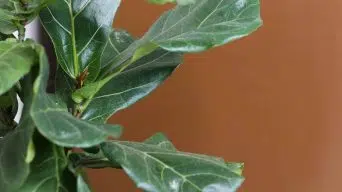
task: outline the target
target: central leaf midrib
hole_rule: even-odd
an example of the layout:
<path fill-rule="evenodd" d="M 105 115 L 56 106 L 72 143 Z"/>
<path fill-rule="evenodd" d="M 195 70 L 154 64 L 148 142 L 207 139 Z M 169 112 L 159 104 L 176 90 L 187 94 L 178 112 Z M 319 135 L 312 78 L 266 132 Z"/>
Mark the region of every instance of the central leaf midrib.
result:
<path fill-rule="evenodd" d="M 72 0 L 68 1 L 70 2 L 65 1 L 65 3 L 67 3 L 69 10 L 70 21 L 71 27 L 71 39 L 72 43 L 73 57 L 74 77 L 75 78 L 77 78 L 79 75 L 79 63 L 77 53 L 76 41 L 75 32 L 75 19 L 73 14 L 72 5 Z"/>
<path fill-rule="evenodd" d="M 119 146 L 121 148 L 125 147 L 137 152 L 140 153 L 145 154 L 143 155 L 147 156 L 161 164 L 166 168 L 168 168 L 176 174 L 178 175 L 184 180 L 183 185 L 185 181 L 186 182 L 187 182 L 196 188 L 197 190 L 202 191 L 202 189 L 200 188 L 195 184 L 191 181 L 185 177 L 184 176 L 184 175 L 176 170 L 172 167 L 166 164 L 162 161 L 153 156 L 152 156 L 146 152 L 138 150 L 130 146 L 119 144 L 121 143 L 113 143 Z M 123 152 L 125 153 L 124 150 Z"/>

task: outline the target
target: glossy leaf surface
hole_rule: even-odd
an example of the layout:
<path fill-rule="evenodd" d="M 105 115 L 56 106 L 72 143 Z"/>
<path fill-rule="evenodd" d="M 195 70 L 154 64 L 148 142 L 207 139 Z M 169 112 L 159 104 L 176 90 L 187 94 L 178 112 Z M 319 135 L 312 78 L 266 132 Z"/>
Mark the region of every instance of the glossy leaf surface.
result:
<path fill-rule="evenodd" d="M 261 24 L 259 0 L 197 0 L 196 3 L 185 6 L 178 5 L 176 8 L 163 14 L 156 23 L 152 26 L 143 39 L 147 39 L 152 42 L 169 51 L 192 52 L 197 52 L 228 43 L 232 41 L 248 35 L 257 29 Z"/>
<path fill-rule="evenodd" d="M 27 180 L 26 180 L 24 184 L 17 192 L 76 192 L 76 178 L 69 172 L 67 168 L 68 162 L 64 152 L 64 149 L 53 144 L 41 137 L 40 135 L 36 134 L 34 138 L 34 143 L 36 147 L 37 151 L 39 151 L 30 166 L 31 170 Z"/>
<path fill-rule="evenodd" d="M 33 133 L 34 127 L 34 123 L 29 118 L 25 118 L 21 123 L 16 129 L 16 130 L 7 134 L 4 138 L 0 138 L 0 163 L 1 161 L 0 170 L 0 191 L 11 191 L 21 186 L 27 177 L 29 173 L 29 165 L 26 161 L 28 146 Z"/>
<path fill-rule="evenodd" d="M 152 144 L 120 141 L 102 143 L 102 149 L 107 158 L 112 161 L 120 164 L 128 175 L 134 180 L 138 187 L 145 191 L 152 192 L 170 191 L 177 192 L 185 191 L 188 192 L 192 191 L 195 192 L 222 192 L 220 191 L 231 192 L 236 191 L 243 181 L 243 177 L 234 170 L 223 161 L 221 159 L 207 156 L 188 153 L 172 150 Z M 162 143 L 167 141 L 160 141 L 156 143 Z"/>
<path fill-rule="evenodd" d="M 40 13 L 40 17 L 45 28 L 53 42 L 58 61 L 67 74 L 74 78 L 78 77 L 83 72 L 87 70 L 89 74 L 88 80 L 94 80 L 96 77 L 100 69 L 100 59 L 103 47 L 107 40 L 107 33 L 112 24 L 115 12 L 120 3 L 120 0 L 55 0 L 54 3 L 49 4 L 49 6 Z"/>
<path fill-rule="evenodd" d="M 88 120 L 98 122 L 105 122 L 111 115 L 120 110 L 128 107 L 147 95 L 160 85 L 174 70 L 182 61 L 182 55 L 177 53 L 173 53 L 161 50 L 158 50 L 146 56 L 129 66 L 124 70 L 115 76 L 99 90 L 91 100 L 84 112 L 82 118 Z"/>
<path fill-rule="evenodd" d="M 26 74 L 29 72 L 36 59 L 34 50 L 32 47 L 31 43 L 18 43 L 15 41 L 2 41 L 0 44 L 0 96 L 7 91 L 18 81 Z"/>
<path fill-rule="evenodd" d="M 38 129 L 41 133 L 43 135 L 53 142 L 61 146 L 72 147 L 90 147 L 98 144 L 106 140 L 110 136 L 118 138 L 121 134 L 121 127 L 116 125 L 107 125 L 90 123 L 76 118 L 69 112 L 65 103 L 58 95 L 53 95 L 46 93 L 49 68 L 47 58 L 42 47 L 37 47 L 37 51 L 39 55 L 40 68 L 39 75 L 35 83 L 35 87 L 31 113 L 31 115 Z"/>
<path fill-rule="evenodd" d="M 138 73 L 131 76 L 122 69 L 134 62 L 138 63 L 153 55 L 148 52 L 139 55 L 140 49 L 146 49 L 151 43 L 159 46 L 167 51 L 178 52 L 196 52 L 201 51 L 227 43 L 245 36 L 256 30 L 262 23 L 260 16 L 260 8 L 258 0 L 199 0 L 194 4 L 183 6 L 180 5 L 164 14 L 150 29 L 143 38 L 134 42 L 125 36 L 121 34 L 124 38 L 120 38 L 120 33 L 115 33 L 110 37 L 111 41 L 107 44 L 101 64 L 102 69 L 101 78 L 110 77 L 114 77 L 111 81 L 104 86 L 96 84 L 89 88 L 83 96 L 92 100 L 86 104 L 86 109 L 82 118 L 95 121 L 104 121 L 111 115 L 117 111 L 129 106 L 152 91 L 155 87 L 166 79 L 177 65 L 175 62 L 172 68 L 170 64 L 168 67 L 168 73 L 159 66 L 154 68 L 149 64 L 148 70 L 142 67 Z M 127 79 L 127 83 L 116 79 L 123 76 Z M 168 56 L 167 60 L 177 60 L 177 55 L 172 58 Z M 128 85 L 138 81 L 137 85 Z M 119 49 L 115 49 L 117 44 L 119 44 Z M 167 62 L 165 57 L 161 62 Z M 97 92 L 95 96 L 91 91 Z M 134 59 L 138 53 L 138 59 Z M 124 42 L 120 44 L 115 41 Z M 106 103 L 109 105 L 104 105 L 100 103 Z M 124 49 L 125 45 L 129 47 Z M 110 52 L 114 53 L 110 56 Z M 149 78 L 146 82 L 145 78 Z M 102 100 L 106 102 L 98 102 Z"/>

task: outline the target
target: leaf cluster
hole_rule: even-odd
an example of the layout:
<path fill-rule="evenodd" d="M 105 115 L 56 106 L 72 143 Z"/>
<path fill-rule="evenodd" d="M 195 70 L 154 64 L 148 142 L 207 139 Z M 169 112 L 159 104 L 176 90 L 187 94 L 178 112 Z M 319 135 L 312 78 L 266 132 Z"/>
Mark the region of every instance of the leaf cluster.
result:
<path fill-rule="evenodd" d="M 85 172 L 86 168 L 105 168 L 122 169 L 143 191 L 158 192 L 236 191 L 244 179 L 242 175 L 243 163 L 227 163 L 223 159 L 209 156 L 189 153 L 178 150 L 163 134 L 159 133 L 142 142 L 124 141 L 119 140 L 123 130 L 122 126 L 107 124 L 107 120 L 117 112 L 130 106 L 150 93 L 166 80 L 182 62 L 183 54 L 199 52 L 223 45 L 248 35 L 256 30 L 262 23 L 260 16 L 259 0 L 163 0 L 150 0 L 151 3 L 163 4 L 171 2 L 179 4 L 160 16 L 160 17 L 142 37 L 134 37 L 124 30 L 112 28 L 115 14 L 121 2 L 117 0 L 4 0 L 0 1 L 0 191 L 7 192 L 91 192 Z M 49 61 L 44 48 L 36 42 L 25 38 L 25 26 L 37 16 L 53 43 L 58 65 L 55 81 L 55 90 L 52 94 L 46 91 L 49 78 Z M 21 101 L 24 105 L 20 122 L 13 121 L 19 110 L 18 105 Z M 16 30 L 19 34 L 17 38 L 12 35 Z"/>

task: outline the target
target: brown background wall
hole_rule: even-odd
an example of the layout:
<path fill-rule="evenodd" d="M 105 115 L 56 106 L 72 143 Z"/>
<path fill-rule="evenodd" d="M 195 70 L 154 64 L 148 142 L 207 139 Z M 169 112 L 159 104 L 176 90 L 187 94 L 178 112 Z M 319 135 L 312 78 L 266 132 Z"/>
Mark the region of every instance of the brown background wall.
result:
<path fill-rule="evenodd" d="M 136 104 L 135 106 L 116 115 L 111 119 L 111 123 L 120 123 L 126 127 L 124 139 L 143 140 L 158 131 L 165 132 L 179 148 L 183 150 L 220 156 L 232 161 L 244 161 L 246 165 L 245 175 L 247 179 L 241 191 L 262 192 L 342 192 L 342 152 L 340 147 L 342 143 L 342 60 L 342 21 L 342 2 L 338 0 L 323 1 L 319 0 L 262 0 L 262 10 L 264 25 L 260 30 L 249 37 L 203 54 L 187 55 L 184 65 L 160 88 L 149 97 Z M 124 0 L 115 25 L 126 28 L 135 35 L 141 35 L 163 10 L 163 8 L 146 4 L 143 0 Z M 132 184 L 124 175 L 114 170 L 91 171 L 92 182 L 95 186 L 96 191 L 103 192 L 111 191 L 126 192 L 136 191 Z"/>

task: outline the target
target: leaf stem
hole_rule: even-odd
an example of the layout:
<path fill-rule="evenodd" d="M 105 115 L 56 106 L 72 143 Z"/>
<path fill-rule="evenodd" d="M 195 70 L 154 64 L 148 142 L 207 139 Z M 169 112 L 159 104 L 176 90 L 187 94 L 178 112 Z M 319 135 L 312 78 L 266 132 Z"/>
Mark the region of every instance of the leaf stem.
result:
<path fill-rule="evenodd" d="M 18 23 L 17 25 L 18 29 L 18 39 L 21 43 L 22 42 L 25 40 L 25 35 L 26 31 L 24 26 L 22 24 Z"/>
<path fill-rule="evenodd" d="M 113 78 L 118 75 L 133 63 L 131 59 L 127 61 L 122 65 L 122 67 L 120 69 L 115 72 L 111 74 L 105 78 L 98 82 L 99 83 L 102 85 L 98 86 L 97 87 L 98 90 L 95 91 L 95 93 L 99 91 L 99 89 L 103 86 Z M 82 114 L 87 107 L 90 103 L 91 102 L 93 97 L 95 96 L 93 94 L 91 97 L 86 100 L 84 104 L 81 105 L 80 113 Z"/>
<path fill-rule="evenodd" d="M 18 38 L 19 42 L 23 42 L 25 39 L 25 34 L 26 30 L 25 29 L 25 25 L 27 21 L 26 18 L 25 20 L 19 21 L 15 21 L 16 27 L 17 25 L 18 33 Z M 14 4 L 15 10 L 17 14 L 21 11 L 18 9 L 23 9 L 23 10 L 27 11 L 27 1 L 25 0 L 19 0 L 21 1 L 17 3 L 19 4 Z"/>
<path fill-rule="evenodd" d="M 143 41 L 137 44 L 140 45 L 144 45 L 135 50 L 133 55 L 126 61 L 122 64 L 120 68 L 98 82 L 99 84 L 99 86 L 97 86 L 97 90 L 94 93 L 98 92 L 100 89 L 101 88 L 113 78 L 120 74 L 122 72 L 129 67 L 129 66 L 137 61 L 143 57 L 151 53 L 157 49 L 159 47 L 152 43 L 146 43 Z M 84 104 L 81 105 L 80 111 L 81 115 L 83 112 L 88 106 L 92 100 L 92 98 L 96 95 L 94 94 L 86 100 Z"/>
<path fill-rule="evenodd" d="M 73 55 L 73 59 L 74 73 L 76 79 L 79 75 L 79 63 L 77 53 L 76 45 L 75 30 L 75 26 L 72 7 L 72 2 L 71 0 L 69 5 L 69 10 L 71 21 L 71 29 L 72 43 Z"/>

